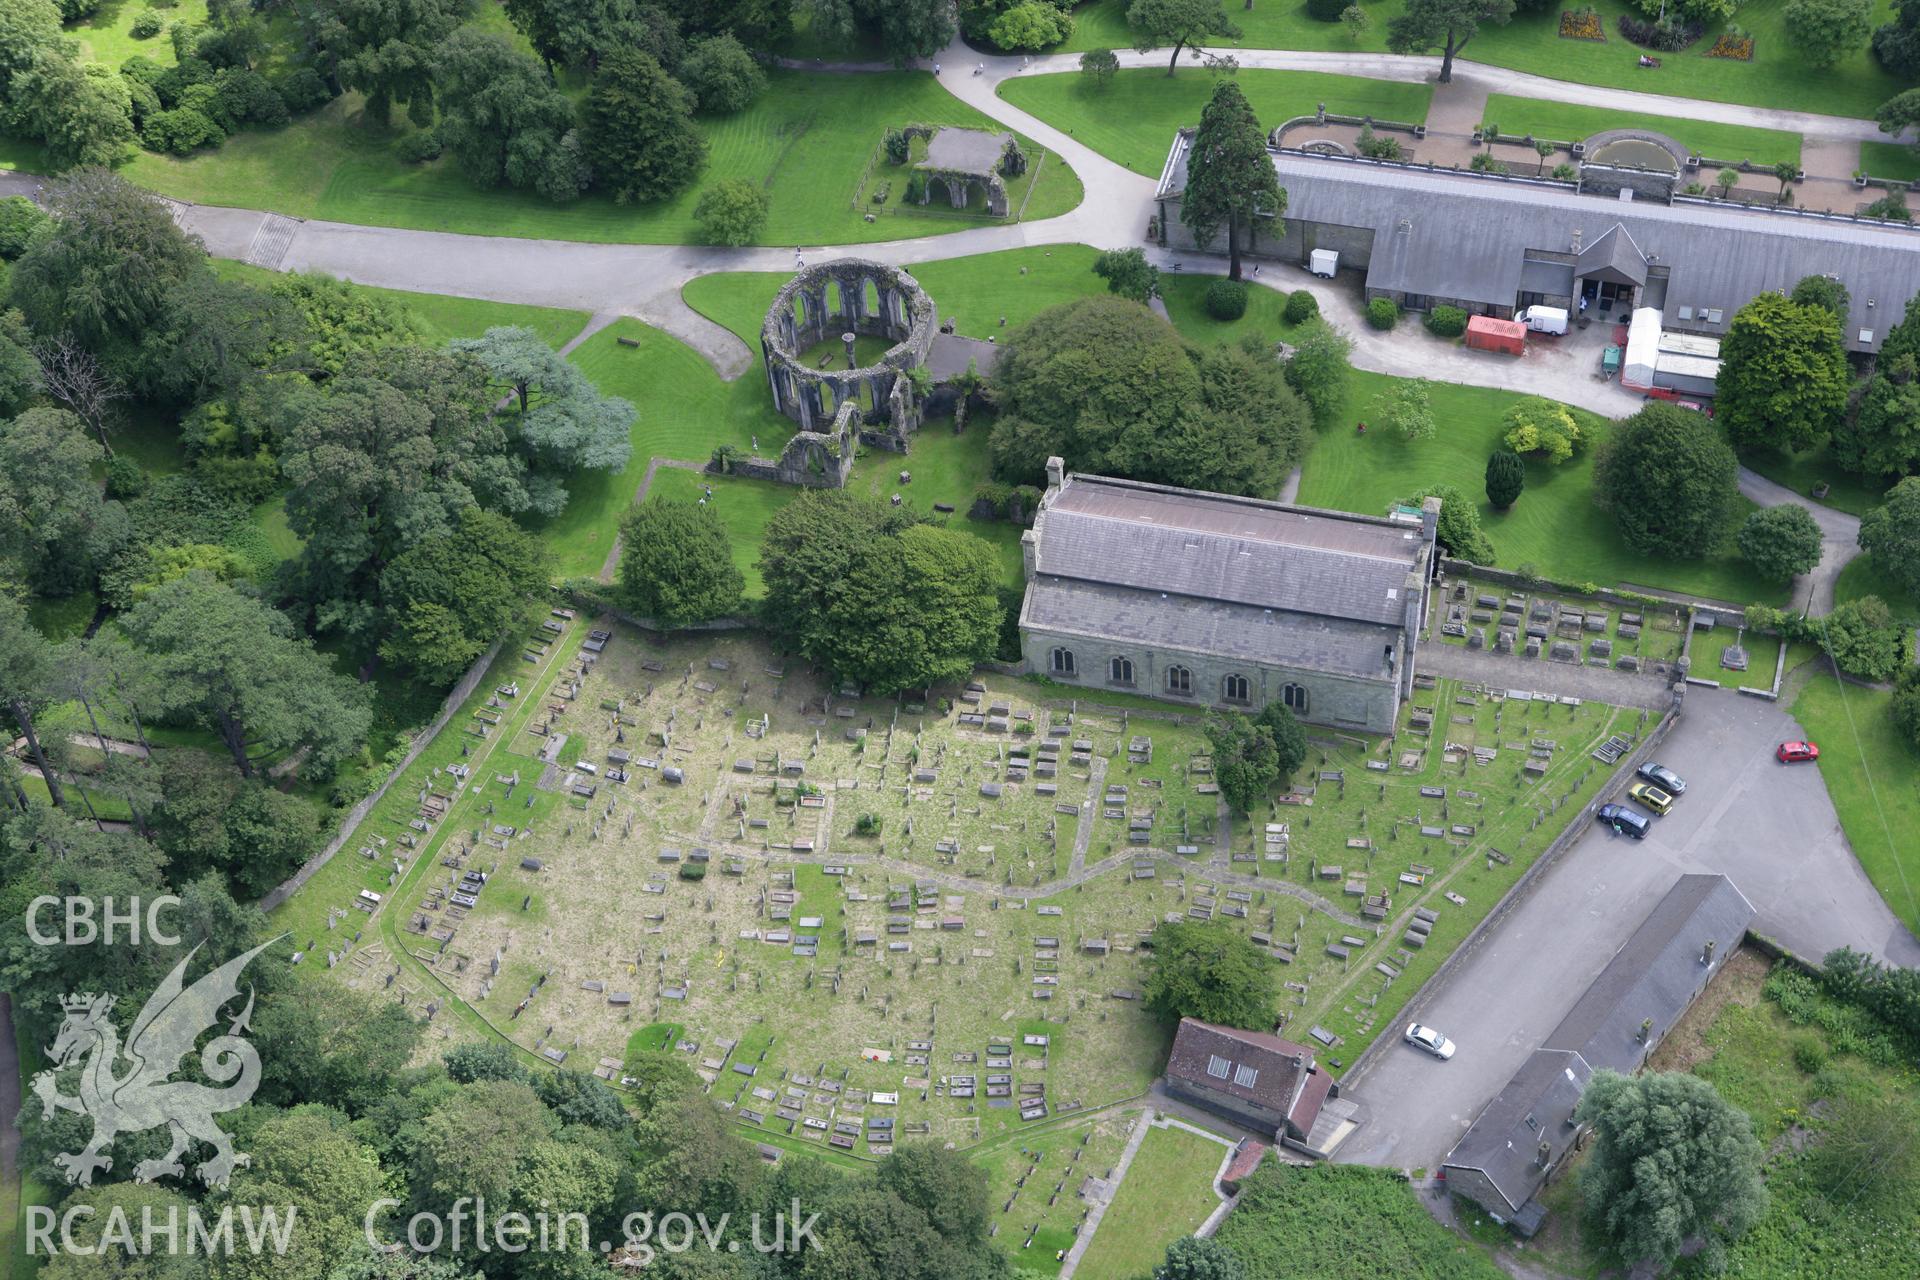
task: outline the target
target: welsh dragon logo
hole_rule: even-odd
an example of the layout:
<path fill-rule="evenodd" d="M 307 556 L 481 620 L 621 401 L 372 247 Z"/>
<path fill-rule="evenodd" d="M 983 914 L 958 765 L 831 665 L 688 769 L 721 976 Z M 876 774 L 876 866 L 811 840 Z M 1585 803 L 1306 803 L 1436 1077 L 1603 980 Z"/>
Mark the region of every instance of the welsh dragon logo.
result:
<path fill-rule="evenodd" d="M 182 978 L 197 947 L 179 962 L 149 998 L 131 1028 L 124 1048 L 109 1016 L 115 997 L 88 993 L 64 997 L 65 1020 L 47 1055 L 54 1066 L 35 1075 L 31 1086 L 48 1118 L 59 1108 L 91 1117 L 94 1135 L 82 1151 L 53 1157 L 69 1183 L 90 1186 L 94 1172 L 111 1170 L 113 1160 L 105 1153 L 118 1135 L 167 1125 L 173 1144 L 164 1157 L 139 1163 L 135 1180 L 145 1183 L 164 1176 L 185 1177 L 182 1158 L 195 1139 L 214 1147 L 215 1155 L 198 1166 L 198 1177 L 209 1186 L 225 1186 L 234 1168 L 251 1163 L 248 1154 L 234 1151 L 230 1137 L 215 1124 L 213 1117 L 248 1103 L 260 1082 L 260 1059 L 253 1045 L 241 1038 L 254 1008 L 251 988 L 244 1008 L 200 1050 L 200 1066 L 206 1077 L 225 1088 L 171 1079 L 202 1034 L 218 1022 L 223 1006 L 239 996 L 238 977 L 250 962 L 278 938 L 240 955 L 185 987 Z M 82 1061 L 78 1097 L 59 1093 L 55 1071 Z M 122 1061 L 131 1064 L 122 1074 L 115 1071 Z"/>

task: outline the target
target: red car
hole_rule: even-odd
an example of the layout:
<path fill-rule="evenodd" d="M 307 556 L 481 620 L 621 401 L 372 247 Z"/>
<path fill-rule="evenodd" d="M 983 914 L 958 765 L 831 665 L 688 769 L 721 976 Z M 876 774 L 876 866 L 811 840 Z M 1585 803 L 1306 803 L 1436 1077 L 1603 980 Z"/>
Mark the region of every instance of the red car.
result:
<path fill-rule="evenodd" d="M 1817 761 L 1819 754 L 1819 749 L 1814 743 L 1802 741 L 1780 743 L 1776 750 L 1776 758 L 1783 763 Z"/>

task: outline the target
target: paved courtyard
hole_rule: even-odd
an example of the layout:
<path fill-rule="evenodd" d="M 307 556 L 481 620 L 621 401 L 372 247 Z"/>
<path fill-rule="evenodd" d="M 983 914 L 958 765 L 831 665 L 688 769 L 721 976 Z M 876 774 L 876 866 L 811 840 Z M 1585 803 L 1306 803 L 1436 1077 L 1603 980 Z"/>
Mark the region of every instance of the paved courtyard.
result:
<path fill-rule="evenodd" d="M 1371 1117 L 1339 1153 L 1342 1161 L 1433 1169 L 1477 1113 L 1542 1040 L 1680 874 L 1713 871 L 1728 876 L 1756 907 L 1755 930 L 1813 958 L 1848 944 L 1902 965 L 1920 965 L 1920 943 L 1899 923 L 1871 885 L 1847 846 L 1817 769 L 1777 764 L 1770 748 L 1804 733 L 1782 707 L 1747 695 L 1695 688 L 1688 691 L 1685 715 L 1661 749 L 1661 760 L 1688 779 L 1689 794 L 1646 840 L 1638 843 L 1592 828 L 1444 983 L 1426 993 L 1413 1016 L 1440 1028 L 1460 1046 L 1454 1060 L 1442 1063 L 1406 1047 L 1386 1051 L 1349 1088 Z"/>

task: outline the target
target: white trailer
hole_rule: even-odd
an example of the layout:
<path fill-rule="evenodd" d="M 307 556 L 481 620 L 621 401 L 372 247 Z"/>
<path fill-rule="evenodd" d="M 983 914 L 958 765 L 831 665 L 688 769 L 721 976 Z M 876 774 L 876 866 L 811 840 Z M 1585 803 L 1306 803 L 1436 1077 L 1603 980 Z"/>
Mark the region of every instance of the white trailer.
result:
<path fill-rule="evenodd" d="M 1337 251 L 1327 250 L 1314 250 L 1310 252 L 1309 265 L 1310 273 L 1315 276 L 1330 279 L 1334 278 L 1338 268 L 1339 255 Z"/>

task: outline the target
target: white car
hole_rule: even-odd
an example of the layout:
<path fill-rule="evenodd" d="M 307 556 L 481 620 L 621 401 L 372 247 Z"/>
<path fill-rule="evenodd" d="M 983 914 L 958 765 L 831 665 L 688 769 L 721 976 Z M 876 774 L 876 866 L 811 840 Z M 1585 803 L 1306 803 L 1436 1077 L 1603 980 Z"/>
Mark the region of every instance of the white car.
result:
<path fill-rule="evenodd" d="M 1435 1029 L 1415 1023 L 1408 1026 L 1405 1033 L 1405 1038 L 1407 1042 L 1443 1060 L 1448 1060 L 1455 1054 L 1456 1045 Z"/>

